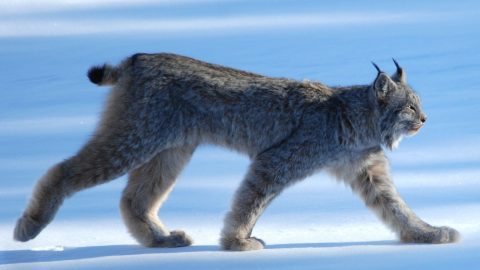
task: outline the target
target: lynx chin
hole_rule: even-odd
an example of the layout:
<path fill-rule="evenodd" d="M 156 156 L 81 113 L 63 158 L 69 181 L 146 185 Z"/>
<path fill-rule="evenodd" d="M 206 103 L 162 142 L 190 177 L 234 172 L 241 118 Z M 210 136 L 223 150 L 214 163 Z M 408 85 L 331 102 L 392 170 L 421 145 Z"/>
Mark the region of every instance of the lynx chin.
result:
<path fill-rule="evenodd" d="M 459 233 L 452 228 L 433 226 L 421 220 L 406 204 L 397 191 L 391 179 L 388 162 L 383 149 L 395 149 L 402 137 L 416 134 L 426 121 L 419 98 L 406 82 L 406 74 L 396 61 L 396 72 L 390 77 L 376 66 L 378 73 L 372 84 L 341 87 L 330 87 L 317 82 L 303 82 L 282 78 L 273 78 L 208 63 L 178 55 L 161 53 L 157 54 L 136 54 L 126 59 L 118 66 L 105 65 L 91 68 L 87 75 L 94 84 L 112 86 L 104 113 L 91 139 L 73 156 L 51 167 L 37 184 L 27 207 L 17 222 L 13 237 L 19 241 L 27 241 L 37 236 L 53 218 L 64 200 L 78 191 L 101 184 L 128 173 L 129 179 L 121 200 L 121 213 L 128 229 L 141 245 L 152 247 L 178 247 L 192 245 L 192 239 L 183 231 L 170 231 L 162 224 L 157 213 L 174 185 L 180 172 L 200 143 L 220 145 L 244 153 L 250 157 L 251 164 L 242 183 L 236 192 L 230 210 L 225 218 L 220 243 L 224 250 L 255 250 L 264 248 L 265 242 L 250 235 L 255 223 L 270 202 L 287 187 L 322 169 L 349 185 L 378 216 L 403 242 L 430 243 L 449 243 L 459 240 Z"/>

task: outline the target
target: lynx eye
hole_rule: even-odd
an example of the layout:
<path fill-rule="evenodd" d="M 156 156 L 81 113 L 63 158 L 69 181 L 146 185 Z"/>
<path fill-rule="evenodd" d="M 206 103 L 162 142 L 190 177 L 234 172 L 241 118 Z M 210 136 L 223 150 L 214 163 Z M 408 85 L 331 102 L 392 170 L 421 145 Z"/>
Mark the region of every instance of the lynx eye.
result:
<path fill-rule="evenodd" d="M 416 112 L 416 110 L 414 106 L 410 105 L 408 108 L 414 112 Z"/>

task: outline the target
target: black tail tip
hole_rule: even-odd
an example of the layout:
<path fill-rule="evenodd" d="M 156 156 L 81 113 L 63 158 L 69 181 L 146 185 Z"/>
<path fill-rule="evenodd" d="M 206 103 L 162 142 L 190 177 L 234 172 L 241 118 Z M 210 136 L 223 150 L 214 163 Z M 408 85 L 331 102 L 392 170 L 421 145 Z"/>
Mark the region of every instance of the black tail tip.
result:
<path fill-rule="evenodd" d="M 87 75 L 90 81 L 95 84 L 99 84 L 102 82 L 104 75 L 105 69 L 105 65 L 101 66 L 95 66 L 89 69 L 89 70 Z"/>

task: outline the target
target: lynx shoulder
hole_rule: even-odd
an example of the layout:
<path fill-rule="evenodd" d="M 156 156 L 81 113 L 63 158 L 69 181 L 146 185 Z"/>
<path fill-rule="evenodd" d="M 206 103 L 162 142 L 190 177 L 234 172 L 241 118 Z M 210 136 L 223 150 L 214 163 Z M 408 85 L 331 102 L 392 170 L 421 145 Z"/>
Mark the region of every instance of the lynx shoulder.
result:
<path fill-rule="evenodd" d="M 395 61 L 396 71 L 391 77 L 377 67 L 378 73 L 372 84 L 342 87 L 331 87 L 315 82 L 303 82 L 282 78 L 273 78 L 217 65 L 174 54 L 136 54 L 126 59 L 118 66 L 104 65 L 91 68 L 87 75 L 94 84 L 112 86 L 104 113 L 91 139 L 73 156 L 51 167 L 37 184 L 27 208 L 17 222 L 14 234 L 16 240 L 27 241 L 35 237 L 51 221 L 64 200 L 80 190 L 104 183 L 128 173 L 129 180 L 121 199 L 122 216 L 131 234 L 144 246 L 157 247 L 178 247 L 192 244 L 192 240 L 185 232 L 168 230 L 157 216 L 157 212 L 173 186 L 178 175 L 199 144 L 217 144 L 249 155 L 252 163 L 246 176 L 235 195 L 221 234 L 221 246 L 228 250 L 250 250 L 264 248 L 265 242 L 250 235 L 254 225 L 266 207 L 282 190 L 321 169 L 326 170 L 349 185 L 379 217 L 404 242 L 439 243 L 455 242 L 460 236 L 453 228 L 431 226 L 416 216 L 399 195 L 391 180 L 383 148 L 394 149 L 403 136 L 416 134 L 426 121 L 418 96 L 407 84 L 405 71 Z"/>

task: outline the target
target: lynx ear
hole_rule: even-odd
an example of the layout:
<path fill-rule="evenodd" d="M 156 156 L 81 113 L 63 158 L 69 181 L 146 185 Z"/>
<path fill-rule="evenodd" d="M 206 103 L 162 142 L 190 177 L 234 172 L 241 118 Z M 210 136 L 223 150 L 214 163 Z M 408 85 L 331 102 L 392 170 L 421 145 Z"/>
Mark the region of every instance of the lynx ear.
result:
<path fill-rule="evenodd" d="M 377 97 L 381 100 L 385 100 L 387 94 L 395 90 L 396 88 L 395 82 L 385 73 L 384 72 L 380 72 L 373 83 L 372 87 Z"/>
<path fill-rule="evenodd" d="M 396 71 L 395 74 L 392 75 L 392 79 L 397 82 L 406 83 L 406 74 L 404 70 L 400 66 L 396 60 L 392 58 L 393 61 L 396 67 Z"/>

